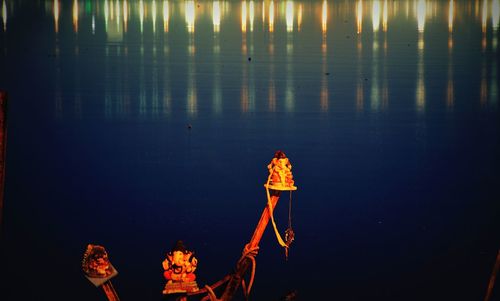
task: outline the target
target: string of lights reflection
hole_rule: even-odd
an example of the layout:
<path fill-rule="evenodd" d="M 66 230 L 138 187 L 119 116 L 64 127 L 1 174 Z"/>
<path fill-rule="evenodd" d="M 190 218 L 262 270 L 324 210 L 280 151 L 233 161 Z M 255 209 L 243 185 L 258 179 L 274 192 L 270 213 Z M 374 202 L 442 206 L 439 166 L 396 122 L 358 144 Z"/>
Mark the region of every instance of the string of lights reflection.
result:
<path fill-rule="evenodd" d="M 225 19 L 235 7 L 239 7 L 241 12 L 242 52 L 248 54 L 247 46 L 253 47 L 253 32 L 257 30 L 274 33 L 277 23 L 286 25 L 279 28 L 287 33 L 287 59 L 293 57 L 294 33 L 300 32 L 304 19 L 319 14 L 323 38 L 321 44 L 323 63 L 327 64 L 327 53 L 328 45 L 327 36 L 329 17 L 341 11 L 349 11 L 355 18 L 354 26 L 357 34 L 362 35 L 366 20 L 371 21 L 373 35 L 377 36 L 381 32 L 386 33 L 391 25 L 391 20 L 402 14 L 410 20 L 416 20 L 418 37 L 417 56 L 416 106 L 419 111 L 425 110 L 424 33 L 426 24 L 430 19 L 440 18 L 442 14 L 446 14 L 448 30 L 448 47 L 451 54 L 454 43 L 453 36 L 456 14 L 472 14 L 480 21 L 482 34 L 481 45 L 484 52 L 489 48 L 496 52 L 498 41 L 498 30 L 500 22 L 499 0 L 477 0 L 468 4 L 451 0 L 444 4 L 437 1 L 419 0 L 410 0 L 403 2 L 382 0 L 364 1 L 354 1 L 347 4 L 327 0 L 306 6 L 300 1 L 245 1 L 238 3 L 227 1 L 214 1 L 210 3 L 199 3 L 192 1 L 143 0 L 139 1 L 116 0 L 92 1 L 75 0 L 68 4 L 59 0 L 46 2 L 46 9 L 54 15 L 54 31 L 57 35 L 60 30 L 60 17 L 68 10 L 66 6 L 71 5 L 72 26 L 75 33 L 90 29 L 94 35 L 97 27 L 104 25 L 104 29 L 108 41 L 121 42 L 128 33 L 131 26 L 139 26 L 141 33 L 162 31 L 167 34 L 173 25 L 179 26 L 178 18 L 183 16 L 189 37 L 188 53 L 191 59 L 196 52 L 196 41 L 195 37 L 196 26 L 204 26 L 203 22 L 209 17 L 212 22 L 214 45 L 212 53 L 221 55 L 220 33 L 224 26 L 231 26 L 232 19 Z M 382 95 L 382 105 L 387 104 L 387 81 L 382 78 L 382 91 L 378 86 L 378 67 L 374 66 L 377 70 L 373 74 L 371 99 L 374 106 L 379 107 L 377 100 Z M 482 72 L 489 76 L 489 85 L 485 79 L 481 81 L 481 100 L 485 94 L 492 100 L 497 94 L 496 71 L 491 68 L 491 72 Z M 244 73 L 242 99 L 242 103 L 250 104 L 255 89 L 253 81 L 253 71 L 247 69 Z M 285 106 L 292 111 L 294 100 L 292 64 L 288 64 L 285 92 Z M 192 113 L 197 112 L 196 80 L 190 77 L 187 94 L 188 105 L 187 110 Z M 454 103 L 453 82 L 452 77 L 453 71 L 450 61 L 448 73 L 447 103 L 451 108 Z M 320 105 L 323 111 L 328 109 L 328 83 L 322 78 L 320 98 Z M 8 0 L 2 0 L 2 28 L 6 32 L 9 9 L 13 4 Z M 222 95 L 219 83 L 214 79 L 215 88 L 214 97 L 214 108 L 221 108 Z M 379 51 L 379 40 L 376 36 L 373 40 L 373 51 Z M 171 96 L 165 95 L 161 106 L 166 107 L 170 102 Z M 269 108 L 276 106 L 271 104 L 273 86 L 269 85 Z M 189 74 L 195 73 L 194 59 L 192 59 Z M 269 43 L 269 52 L 274 54 L 274 44 Z M 387 52 L 387 41 L 384 37 L 383 50 Z M 361 101 L 362 93 L 357 92 L 357 100 Z M 363 47 L 360 38 L 356 47 Z M 256 25 L 261 15 L 261 25 Z M 91 18 L 92 22 L 81 21 Z M 358 88 L 364 87 L 361 81 Z M 250 108 L 246 104 L 241 108 Z M 320 10 L 315 9 L 320 6 Z"/>

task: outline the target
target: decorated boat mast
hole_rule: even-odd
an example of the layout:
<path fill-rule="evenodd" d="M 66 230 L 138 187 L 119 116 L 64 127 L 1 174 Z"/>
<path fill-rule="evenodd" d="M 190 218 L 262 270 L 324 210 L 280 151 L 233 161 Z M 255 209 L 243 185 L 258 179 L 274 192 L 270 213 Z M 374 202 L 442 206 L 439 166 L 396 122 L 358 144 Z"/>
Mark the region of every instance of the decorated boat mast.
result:
<path fill-rule="evenodd" d="M 164 276 L 167 281 L 162 294 L 167 298 L 183 301 L 192 296 L 199 296 L 206 294 L 201 301 L 228 301 L 232 299 L 241 285 L 244 296 L 248 298 L 252 287 L 255 275 L 256 257 L 258 253 L 260 240 L 270 220 L 271 220 L 278 242 L 285 250 L 285 255 L 288 259 L 288 251 L 294 239 L 294 234 L 291 224 L 291 191 L 297 190 L 291 170 L 292 166 L 284 152 L 277 151 L 268 166 L 269 176 L 264 186 L 266 190 L 267 202 L 251 238 L 244 248 L 241 256 L 236 265 L 235 271 L 212 285 L 205 285 L 202 289 L 197 286 L 195 271 L 199 262 L 192 251 L 188 250 L 182 241 L 177 241 L 162 263 L 164 270 Z M 102 286 L 107 296 L 110 301 L 120 300 L 114 290 L 109 279 L 116 275 L 116 271 L 108 261 L 106 266 L 104 259 L 96 259 L 92 265 L 88 259 L 91 253 L 88 249 L 84 257 L 83 266 L 86 276 L 97 286 Z M 290 198 L 288 227 L 285 232 L 284 240 L 278 230 L 274 219 L 273 212 L 283 191 L 290 191 Z M 99 266 L 107 267 L 111 270 L 102 269 L 92 272 L 91 266 Z M 215 291 L 220 289 L 225 285 L 220 298 L 216 295 Z M 251 267 L 250 278 L 247 285 L 245 276 Z M 94 282 L 92 277 L 97 277 L 98 281 Z M 114 275 L 110 275 L 109 271 L 114 271 Z M 107 253 L 104 258 L 107 260 Z"/>

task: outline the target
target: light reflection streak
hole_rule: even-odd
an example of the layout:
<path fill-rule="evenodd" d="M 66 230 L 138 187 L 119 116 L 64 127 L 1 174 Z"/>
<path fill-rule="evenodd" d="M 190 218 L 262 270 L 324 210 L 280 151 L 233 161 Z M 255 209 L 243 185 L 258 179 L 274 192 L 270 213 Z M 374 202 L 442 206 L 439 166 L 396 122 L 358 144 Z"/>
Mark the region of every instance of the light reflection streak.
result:
<path fill-rule="evenodd" d="M 487 5 L 487 1 L 485 0 L 483 0 L 482 10 L 481 11 L 482 39 L 481 44 L 483 53 L 486 49 L 487 45 L 487 35 L 486 37 L 487 31 L 487 20 L 488 14 Z"/>
<path fill-rule="evenodd" d="M 371 110 L 375 112 L 379 110 L 380 106 L 380 99 L 379 76 L 379 62 L 378 41 L 376 31 L 373 39 L 372 64 L 372 71 L 370 100 Z"/>
<path fill-rule="evenodd" d="M 364 108 L 364 90 L 363 69 L 363 64 L 362 60 L 363 56 L 362 49 L 362 41 L 361 36 L 358 36 L 357 58 L 357 75 L 358 81 L 357 79 L 356 96 L 356 110 L 357 112 L 361 112 Z M 361 5 L 361 1 L 359 1 L 359 5 Z"/>
<path fill-rule="evenodd" d="M 383 10 L 382 17 L 382 28 L 383 32 L 387 32 L 388 24 L 388 1 L 386 0 L 384 0 Z"/>
<path fill-rule="evenodd" d="M 356 4 L 356 11 L 357 29 L 357 33 L 360 34 L 362 33 L 363 12 L 363 4 L 362 0 L 359 0 Z"/>
<path fill-rule="evenodd" d="M 123 3 L 123 13 L 124 31 L 127 32 L 128 30 L 128 24 L 129 12 L 129 8 L 127 0 L 125 0 Z"/>
<path fill-rule="evenodd" d="M 153 51 L 152 69 L 152 74 L 151 87 L 152 85 L 151 98 L 152 98 L 151 105 L 152 116 L 154 117 L 158 117 L 159 113 L 159 83 L 158 68 L 159 64 L 158 60 L 157 53 L 156 51 Z M 156 49 L 156 44 L 155 47 Z"/>
<path fill-rule="evenodd" d="M 170 17 L 169 8 L 169 2 L 166 0 L 164 0 L 163 3 L 163 22 L 164 32 L 169 32 L 169 21 Z"/>
<path fill-rule="evenodd" d="M 293 32 L 294 18 L 294 6 L 292 1 L 287 1 L 286 4 L 286 20 L 287 32 Z"/>
<path fill-rule="evenodd" d="M 72 14 L 73 20 L 73 24 L 74 32 L 77 33 L 78 33 L 78 19 L 79 15 L 78 6 L 78 0 L 74 0 L 73 3 Z"/>
<path fill-rule="evenodd" d="M 246 114 L 249 110 L 249 101 L 248 80 L 248 67 L 245 61 L 242 62 L 243 65 L 242 68 L 242 84 L 240 94 L 240 101 L 241 111 Z"/>
<path fill-rule="evenodd" d="M 491 15 L 492 21 L 492 27 L 493 31 L 492 38 L 492 47 L 494 52 L 496 52 L 498 43 L 498 36 L 497 32 L 499 27 L 500 19 L 500 9 L 499 0 L 493 0 L 492 5 L 492 17 Z"/>
<path fill-rule="evenodd" d="M 303 4 L 300 4 L 299 6 L 297 19 L 297 23 L 298 31 L 300 32 L 301 30 L 303 14 Z"/>
<path fill-rule="evenodd" d="M 321 22 L 322 20 L 322 75 L 320 95 L 320 110 L 323 112 L 327 112 L 329 108 L 329 95 L 327 75 L 327 17 L 328 5 L 326 0 L 324 0 L 322 6 L 322 17 Z"/>
<path fill-rule="evenodd" d="M 241 30 L 244 34 L 247 30 L 247 6 L 246 1 L 242 1 L 241 4 Z"/>
<path fill-rule="evenodd" d="M 420 32 L 424 32 L 425 26 L 426 16 L 426 12 L 427 8 L 425 0 L 418 0 L 417 9 L 417 17 L 418 31 Z"/>
<path fill-rule="evenodd" d="M 454 12 L 454 2 L 453 0 L 449 0 L 448 15 L 448 29 L 449 33 L 452 33 L 453 31 Z"/>
<path fill-rule="evenodd" d="M 221 71 L 220 48 L 220 39 L 217 31 L 214 35 L 214 49 L 213 53 L 214 59 L 214 65 L 213 88 L 213 111 L 217 114 L 222 113 L 222 103 L 221 80 Z M 214 5 L 215 8 L 215 2 Z"/>
<path fill-rule="evenodd" d="M 212 12 L 213 20 L 213 30 L 216 34 L 217 33 L 220 31 L 221 13 L 220 2 L 218 1 L 214 1 L 213 4 Z"/>
<path fill-rule="evenodd" d="M 447 91 L 446 96 L 447 102 L 446 100 L 447 108 L 449 109 L 453 108 L 454 104 L 454 90 L 453 71 L 453 65 L 451 57 L 448 60 L 448 72 Z"/>
<path fill-rule="evenodd" d="M 157 32 L 156 31 L 156 26 L 157 12 L 157 8 L 156 1 L 154 0 L 152 2 L 152 14 L 151 19 L 152 17 L 152 23 L 153 33 Z"/>
<path fill-rule="evenodd" d="M 144 13 L 145 15 L 144 8 L 144 4 L 142 0 L 140 0 L 139 3 L 139 13 L 140 27 L 140 31 L 142 35 L 144 28 Z"/>
<path fill-rule="evenodd" d="M 498 79 L 497 75 L 498 69 L 498 58 L 494 56 L 493 61 L 491 68 L 490 90 L 490 103 L 496 107 L 498 104 Z"/>
<path fill-rule="evenodd" d="M 499 27 L 500 23 L 500 7 L 499 0 L 493 0 L 492 5 L 492 27 L 494 32 L 496 33 Z"/>
<path fill-rule="evenodd" d="M 270 112 L 274 112 L 276 109 L 276 101 L 275 78 L 275 73 L 274 50 L 274 33 L 271 31 L 269 35 L 269 60 L 270 58 L 269 67 L 270 65 L 269 75 L 268 100 L 268 108 Z M 270 12 L 271 14 L 271 9 Z"/>
<path fill-rule="evenodd" d="M 483 56 L 483 59 L 481 71 L 481 75 L 480 94 L 480 102 L 481 106 L 485 106 L 487 102 L 488 91 L 487 82 L 487 67 L 486 60 Z"/>
<path fill-rule="evenodd" d="M 265 1 L 262 1 L 261 8 L 262 6 L 262 22 L 264 28 L 265 20 Z"/>
<path fill-rule="evenodd" d="M 322 19 L 321 17 L 322 23 L 322 31 L 323 35 L 325 35 L 327 31 L 327 19 L 328 9 L 327 5 L 328 5 L 326 0 L 324 0 L 322 6 Z"/>
<path fill-rule="evenodd" d="M 271 0 L 269 4 L 269 32 L 273 32 L 274 30 L 274 1 Z"/>
<path fill-rule="evenodd" d="M 255 9 L 254 5 L 254 1 L 250 1 L 249 6 L 249 10 L 250 28 L 250 32 L 253 32 L 254 27 Z"/>
<path fill-rule="evenodd" d="M 196 116 L 198 111 L 197 96 L 196 68 L 195 62 L 194 27 L 194 1 L 190 1 L 190 8 L 186 7 L 186 16 L 188 15 L 188 11 L 191 11 L 189 19 L 192 20 L 193 28 L 189 35 L 189 42 L 188 51 L 189 55 L 188 64 L 188 75 L 187 100 L 187 112 L 190 117 Z"/>
<path fill-rule="evenodd" d="M 121 9 L 120 0 L 116 0 L 115 4 L 116 18 L 116 27 L 121 31 L 120 19 L 121 15 Z"/>
<path fill-rule="evenodd" d="M 3 30 L 5 33 L 7 30 L 7 10 L 6 1 L 4 0 L 2 3 L 2 14 Z"/>
<path fill-rule="evenodd" d="M 373 32 L 377 32 L 379 31 L 380 23 L 380 2 L 379 0 L 375 0 L 373 3 L 372 10 L 372 22 Z"/>
<path fill-rule="evenodd" d="M 419 46 L 418 52 L 417 71 L 416 97 L 416 107 L 418 112 L 423 112 L 425 109 L 425 103 L 426 93 L 425 89 L 424 70 L 424 51 L 423 44 L 424 46 L 423 37 L 423 32 L 419 32 L 418 43 L 420 45 L 422 45 L 422 47 Z"/>
<path fill-rule="evenodd" d="M 486 33 L 487 25 L 488 11 L 487 4 L 487 0 L 483 0 L 482 8 L 481 13 L 481 17 L 482 31 L 484 35 Z"/>
<path fill-rule="evenodd" d="M 59 0 L 54 0 L 53 5 L 54 22 L 55 24 L 55 33 L 58 33 L 59 31 L 59 25 L 60 5 Z"/>
<path fill-rule="evenodd" d="M 293 57 L 292 59 L 293 51 L 293 39 L 294 7 L 292 1 L 286 1 L 286 16 L 287 34 L 286 71 L 286 75 L 285 98 L 285 107 L 286 111 L 290 112 L 294 112 L 295 100 L 294 96 L 295 94 L 294 88 L 293 67 Z"/>
<path fill-rule="evenodd" d="M 190 0 L 185 2 L 185 18 L 187 26 L 187 29 L 189 33 L 193 33 L 195 30 L 195 5 L 194 1 Z"/>
<path fill-rule="evenodd" d="M 161 85 L 163 88 L 162 111 L 163 115 L 166 117 L 170 114 L 171 108 L 171 92 L 170 71 L 169 73 L 170 67 L 169 63 L 170 61 L 169 52 L 167 47 L 168 46 L 164 44 L 163 60 L 164 64 L 162 70 L 163 68 L 163 82 Z M 167 2 L 168 5 L 168 0 L 163 3 Z"/>

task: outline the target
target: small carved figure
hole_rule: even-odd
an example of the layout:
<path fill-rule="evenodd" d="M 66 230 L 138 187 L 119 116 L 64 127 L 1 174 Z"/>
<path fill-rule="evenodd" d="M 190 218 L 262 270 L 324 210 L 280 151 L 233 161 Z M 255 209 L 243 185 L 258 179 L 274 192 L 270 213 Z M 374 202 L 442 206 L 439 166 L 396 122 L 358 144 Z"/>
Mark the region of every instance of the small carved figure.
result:
<path fill-rule="evenodd" d="M 278 150 L 275 154 L 269 165 L 267 166 L 270 174 L 270 185 L 277 187 L 293 187 L 294 183 L 293 176 L 291 170 L 292 166 L 289 160 L 286 156 L 284 152 Z"/>
<path fill-rule="evenodd" d="M 196 270 L 198 261 L 194 256 L 193 252 L 187 250 L 182 241 L 177 241 L 176 245 L 173 248 L 168 254 L 167 252 L 167 257 L 162 263 L 163 267 L 165 271 L 163 276 L 170 282 L 186 282 L 193 281 L 197 278 L 194 272 Z"/>
<path fill-rule="evenodd" d="M 109 261 L 108 255 L 104 247 L 97 245 L 89 244 L 84 255 L 82 262 L 82 268 L 86 275 L 90 277 L 99 278 L 104 278 L 109 276 L 113 273 L 113 269 Z"/>

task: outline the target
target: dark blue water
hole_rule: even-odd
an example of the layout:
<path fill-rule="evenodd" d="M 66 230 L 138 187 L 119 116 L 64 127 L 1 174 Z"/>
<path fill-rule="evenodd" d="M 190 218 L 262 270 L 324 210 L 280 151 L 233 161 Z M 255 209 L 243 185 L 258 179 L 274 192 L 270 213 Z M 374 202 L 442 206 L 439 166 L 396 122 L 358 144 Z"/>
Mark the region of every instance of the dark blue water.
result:
<path fill-rule="evenodd" d="M 104 244 L 119 275 L 112 281 L 122 300 L 160 300 L 164 283 L 161 263 L 177 239 L 182 239 L 199 259 L 198 285 L 212 284 L 233 270 L 265 206 L 266 167 L 277 148 L 283 150 L 291 160 L 298 191 L 292 194 L 292 223 L 297 236 L 287 261 L 270 228 L 262 237 L 252 300 L 279 300 L 290 290 L 297 290 L 298 300 L 483 300 L 500 241 L 500 158 L 500 133 L 498 43 L 499 36 L 498 1 L 136 1 L 3 1 L 0 37 L 0 88 L 9 92 L 7 160 L 1 247 L 1 300 L 105 300 L 105 295 L 84 278 L 80 263 L 87 243 Z M 281 230 L 286 230 L 289 195 L 283 195 L 274 215 Z M 493 298 L 500 298 L 498 282 Z"/>

